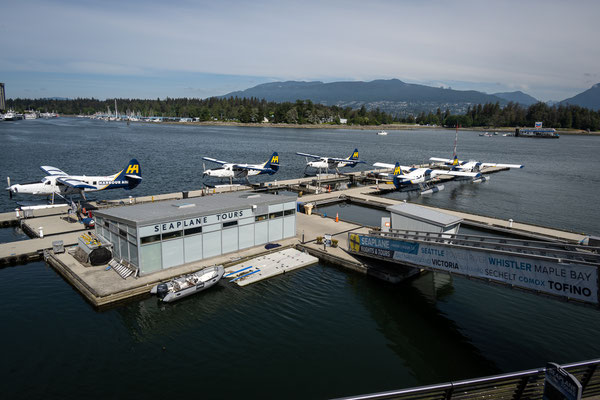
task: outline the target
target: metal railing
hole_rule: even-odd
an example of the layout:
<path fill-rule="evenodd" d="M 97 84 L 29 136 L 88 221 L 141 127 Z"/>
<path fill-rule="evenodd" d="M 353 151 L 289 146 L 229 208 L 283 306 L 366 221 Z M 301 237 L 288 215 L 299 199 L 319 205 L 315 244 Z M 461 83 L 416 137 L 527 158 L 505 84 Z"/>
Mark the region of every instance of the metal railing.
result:
<path fill-rule="evenodd" d="M 493 376 L 419 387 L 347 397 L 337 400 L 378 400 L 383 399 L 406 400 L 453 400 L 474 399 L 497 400 L 525 400 L 542 399 L 545 375 L 545 368 L 530 370 Z M 600 371 L 598 367 L 600 359 L 562 365 L 562 367 L 577 378 L 582 386 L 582 399 L 600 395 Z"/>

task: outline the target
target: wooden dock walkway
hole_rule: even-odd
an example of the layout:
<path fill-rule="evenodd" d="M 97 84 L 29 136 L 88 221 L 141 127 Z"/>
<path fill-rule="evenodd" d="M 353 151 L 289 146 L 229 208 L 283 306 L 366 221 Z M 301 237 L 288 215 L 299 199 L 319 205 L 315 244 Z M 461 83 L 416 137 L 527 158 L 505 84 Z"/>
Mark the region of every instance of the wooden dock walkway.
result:
<path fill-rule="evenodd" d="M 19 241 L 0 244 L 0 265 L 5 264 L 12 264 L 23 263 L 43 258 L 43 250 L 52 249 L 54 241 L 62 240 L 65 247 L 77 244 L 78 237 L 81 235 L 81 232 L 72 232 L 56 236 L 47 236 L 43 238 L 39 238 Z"/>

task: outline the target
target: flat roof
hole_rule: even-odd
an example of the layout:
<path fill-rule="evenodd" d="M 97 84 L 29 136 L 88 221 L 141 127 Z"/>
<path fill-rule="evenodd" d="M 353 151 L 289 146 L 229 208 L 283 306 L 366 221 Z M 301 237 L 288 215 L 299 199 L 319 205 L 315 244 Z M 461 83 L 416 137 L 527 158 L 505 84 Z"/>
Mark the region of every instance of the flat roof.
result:
<path fill-rule="evenodd" d="M 386 209 L 392 213 L 397 214 L 425 222 L 440 226 L 447 227 L 462 222 L 463 219 L 450 214 L 445 213 L 410 203 L 400 203 L 395 205 L 386 207 Z"/>
<path fill-rule="evenodd" d="M 252 205 L 265 206 L 296 201 L 298 197 L 247 192 L 217 194 L 192 198 L 123 206 L 95 211 L 96 216 L 115 220 L 129 224 L 143 225 L 189 218 L 238 210 L 251 207 Z"/>

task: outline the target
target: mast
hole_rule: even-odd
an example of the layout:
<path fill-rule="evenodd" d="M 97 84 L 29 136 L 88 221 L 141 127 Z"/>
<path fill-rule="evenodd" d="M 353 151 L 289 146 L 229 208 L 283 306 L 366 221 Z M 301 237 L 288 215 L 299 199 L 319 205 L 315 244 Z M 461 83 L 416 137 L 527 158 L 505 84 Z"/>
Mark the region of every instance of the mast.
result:
<path fill-rule="evenodd" d="M 454 143 L 453 154 L 452 158 L 454 159 L 456 157 L 457 153 L 457 146 L 458 134 L 458 130 L 459 126 L 457 122 L 456 126 L 456 130 L 455 139 Z"/>

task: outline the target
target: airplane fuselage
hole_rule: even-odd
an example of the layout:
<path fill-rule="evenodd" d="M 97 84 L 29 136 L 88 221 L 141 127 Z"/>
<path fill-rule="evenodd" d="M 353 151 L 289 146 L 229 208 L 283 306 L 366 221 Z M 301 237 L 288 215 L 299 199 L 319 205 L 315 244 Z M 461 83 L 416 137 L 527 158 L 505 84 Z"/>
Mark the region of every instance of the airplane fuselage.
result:
<path fill-rule="evenodd" d="M 323 160 L 312 161 L 308 162 L 307 165 L 309 167 L 320 169 L 339 168 L 344 167 L 352 163 L 347 162 L 343 162 L 325 159 L 321 159 Z"/>
<path fill-rule="evenodd" d="M 432 174 L 433 170 L 428 168 L 417 168 L 413 169 L 408 173 L 398 176 L 398 183 L 402 186 L 408 186 L 414 184 L 425 183 L 433 178 Z"/>
<path fill-rule="evenodd" d="M 62 176 L 46 176 L 39 182 L 20 184 L 14 184 L 7 188 L 14 194 L 23 194 L 47 196 L 54 194 L 66 195 L 74 193 L 87 192 L 92 192 L 109 189 L 122 188 L 126 188 L 130 186 L 130 182 L 126 180 L 116 180 L 117 175 L 108 176 L 68 176 L 94 187 L 90 188 L 75 189 L 65 185 L 56 180 Z"/>
<path fill-rule="evenodd" d="M 236 168 L 237 166 L 254 168 L 261 168 L 264 166 L 261 164 L 224 164 L 223 167 L 206 170 L 204 171 L 204 175 L 217 178 L 245 178 L 249 176 L 254 176 L 266 173 L 265 172 L 257 170 Z"/>

